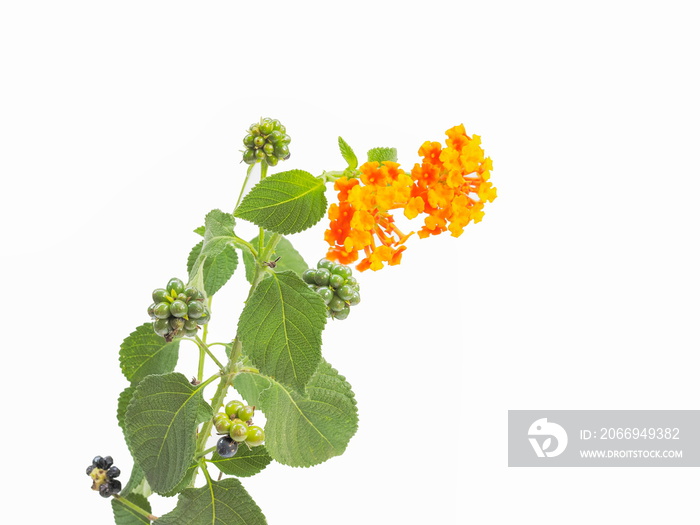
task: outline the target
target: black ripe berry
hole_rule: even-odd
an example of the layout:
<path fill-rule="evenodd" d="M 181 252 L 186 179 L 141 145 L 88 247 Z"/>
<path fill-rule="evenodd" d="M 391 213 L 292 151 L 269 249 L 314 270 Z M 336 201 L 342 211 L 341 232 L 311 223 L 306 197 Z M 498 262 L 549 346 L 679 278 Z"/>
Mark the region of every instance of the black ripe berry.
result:
<path fill-rule="evenodd" d="M 228 458 L 232 457 L 236 454 L 238 447 L 238 443 L 229 436 L 222 436 L 217 443 L 217 453 L 223 458 Z"/>
<path fill-rule="evenodd" d="M 103 497 L 107 498 L 111 495 L 111 491 L 110 487 L 108 483 L 104 483 L 99 486 L 99 494 Z"/>
<path fill-rule="evenodd" d="M 104 458 L 100 456 L 96 456 L 93 460 L 93 466 L 99 469 L 105 469 L 107 468 L 105 458 Z"/>
<path fill-rule="evenodd" d="M 114 479 L 120 476 L 120 470 L 116 466 L 112 466 L 107 470 L 106 474 L 109 479 Z"/>

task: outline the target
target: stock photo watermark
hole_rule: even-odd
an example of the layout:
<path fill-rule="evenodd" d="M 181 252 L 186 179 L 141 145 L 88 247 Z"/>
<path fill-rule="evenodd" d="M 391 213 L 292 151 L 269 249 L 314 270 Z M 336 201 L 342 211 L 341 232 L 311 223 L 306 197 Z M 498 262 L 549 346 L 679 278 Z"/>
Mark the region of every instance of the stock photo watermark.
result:
<path fill-rule="evenodd" d="M 508 467 L 700 467 L 700 410 L 539 410 L 508 410 Z"/>

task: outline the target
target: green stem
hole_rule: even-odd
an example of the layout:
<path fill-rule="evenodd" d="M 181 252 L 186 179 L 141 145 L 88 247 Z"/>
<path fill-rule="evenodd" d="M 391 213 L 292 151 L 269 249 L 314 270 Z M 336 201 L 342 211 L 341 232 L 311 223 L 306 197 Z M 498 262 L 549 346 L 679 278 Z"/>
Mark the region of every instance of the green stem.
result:
<path fill-rule="evenodd" d="M 249 165 L 240 193 L 235 206 L 234 209 L 234 213 L 241 201 L 248 182 L 250 176 L 255 165 L 255 163 L 250 165 Z"/>
<path fill-rule="evenodd" d="M 214 446 L 207 449 L 198 454 L 196 458 L 197 459 L 201 458 L 212 452 L 216 450 L 216 448 L 218 447 Z"/>
<path fill-rule="evenodd" d="M 114 499 L 119 502 L 126 507 L 139 514 L 145 517 L 150 521 L 153 521 L 159 518 L 138 506 L 124 497 L 117 495 L 113 495 Z"/>
<path fill-rule="evenodd" d="M 224 366 L 212 353 L 203 339 L 198 338 L 200 337 L 195 337 L 195 341 L 199 347 L 201 352 L 206 353 L 217 365 L 221 370 Z M 202 364 L 203 358 L 203 354 L 201 354 L 200 359 L 200 367 Z"/>
<path fill-rule="evenodd" d="M 204 348 L 202 345 L 198 344 L 199 350 L 199 357 L 198 370 L 197 379 L 200 384 L 203 378 L 204 367 L 205 355 Z"/>
<path fill-rule="evenodd" d="M 239 248 L 244 247 L 250 252 L 253 257 L 257 258 L 258 254 L 258 252 L 251 243 L 248 242 L 236 236 L 233 237 L 234 240 L 234 244 L 239 245 L 240 245 Z"/>

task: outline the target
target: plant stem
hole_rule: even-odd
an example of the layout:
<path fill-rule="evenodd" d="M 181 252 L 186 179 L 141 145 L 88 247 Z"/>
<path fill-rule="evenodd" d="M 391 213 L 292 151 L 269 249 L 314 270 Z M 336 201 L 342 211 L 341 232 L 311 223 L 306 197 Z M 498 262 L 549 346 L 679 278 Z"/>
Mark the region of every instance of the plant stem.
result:
<path fill-rule="evenodd" d="M 224 366 L 212 353 L 203 339 L 198 338 L 200 337 L 195 337 L 195 341 L 199 347 L 202 354 L 200 354 L 200 366 L 204 365 L 203 364 L 203 353 L 206 353 L 217 365 L 222 370 Z"/>
<path fill-rule="evenodd" d="M 218 447 L 214 446 L 203 451 L 197 455 L 196 459 L 198 459 L 205 456 L 210 453 L 216 450 L 216 448 Z"/>
<path fill-rule="evenodd" d="M 147 511 L 138 506 L 124 497 L 117 495 L 113 495 L 114 499 L 119 502 L 123 505 L 129 508 L 133 511 L 147 518 L 148 520 L 153 521 L 158 519 L 158 517 L 151 514 Z"/>
<path fill-rule="evenodd" d="M 234 214 L 235 212 L 236 207 L 237 208 L 241 201 L 250 176 L 255 165 L 255 163 L 250 165 L 249 165 L 240 193 L 235 206 L 234 209 Z"/>

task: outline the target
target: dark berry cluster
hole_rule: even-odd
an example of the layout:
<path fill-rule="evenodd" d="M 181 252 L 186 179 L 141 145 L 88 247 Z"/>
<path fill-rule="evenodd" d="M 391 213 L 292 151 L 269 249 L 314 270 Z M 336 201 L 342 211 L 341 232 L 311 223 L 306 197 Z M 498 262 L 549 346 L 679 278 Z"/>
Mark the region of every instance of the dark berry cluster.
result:
<path fill-rule="evenodd" d="M 172 277 L 165 288 L 155 289 L 152 294 L 153 302 L 148 308 L 148 312 L 153 321 L 154 331 L 159 335 L 163 336 L 168 341 L 172 341 L 174 337 L 195 337 L 198 327 L 209 322 L 210 318 L 210 312 L 204 302 L 204 294 L 200 291 L 193 287 L 185 287 L 183 281 Z"/>
<path fill-rule="evenodd" d="M 238 449 L 238 444 L 244 442 L 250 447 L 255 447 L 260 445 L 264 442 L 265 436 L 264 431 L 261 427 L 253 425 L 253 418 L 255 407 L 246 405 L 242 401 L 234 400 L 226 404 L 224 408 L 225 412 L 219 412 L 214 416 L 213 421 L 218 433 L 224 434 L 219 440 L 217 444 L 217 451 L 220 456 L 226 458 L 234 457 Z"/>
<path fill-rule="evenodd" d="M 304 272 L 302 277 L 309 287 L 320 295 L 328 307 L 327 315 L 336 319 L 347 319 L 351 307 L 360 303 L 359 285 L 357 281 L 352 275 L 352 269 L 348 266 L 334 263 L 326 259 L 321 259 L 317 264 L 317 269 L 309 269 Z"/>
<path fill-rule="evenodd" d="M 277 119 L 263 118 L 258 123 L 252 124 L 243 140 L 246 149 L 243 153 L 243 160 L 248 164 L 253 164 L 259 161 L 265 160 L 269 165 L 274 166 L 281 160 L 286 160 L 290 155 L 288 146 L 291 140 L 290 136 L 286 134 L 286 128 Z"/>
<path fill-rule="evenodd" d="M 113 460 L 111 456 L 96 456 L 93 460 L 91 465 L 86 470 L 87 475 L 91 477 L 93 481 L 92 490 L 99 491 L 100 495 L 106 498 L 112 495 L 118 494 L 121 490 L 121 482 L 115 478 L 119 477 L 120 471 L 117 467 L 113 465 Z"/>

